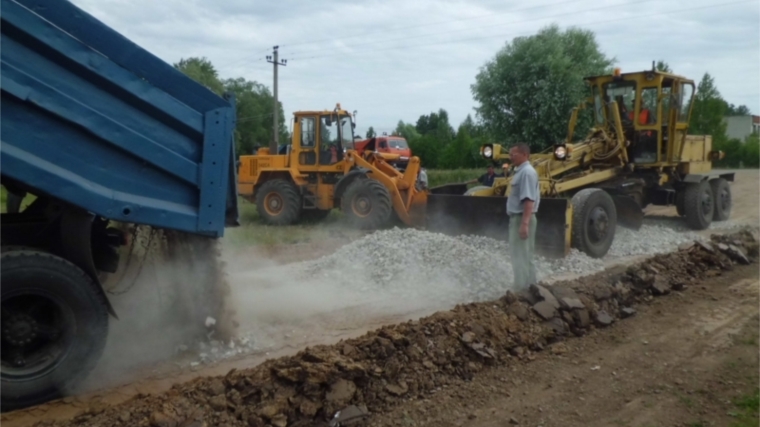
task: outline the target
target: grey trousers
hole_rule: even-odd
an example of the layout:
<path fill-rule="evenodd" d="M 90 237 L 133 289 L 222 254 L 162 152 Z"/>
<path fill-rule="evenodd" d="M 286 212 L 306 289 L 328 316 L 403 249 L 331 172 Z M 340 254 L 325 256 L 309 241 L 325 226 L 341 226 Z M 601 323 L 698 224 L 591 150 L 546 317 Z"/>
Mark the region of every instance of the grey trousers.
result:
<path fill-rule="evenodd" d="M 528 286 L 537 282 L 536 270 L 534 260 L 534 252 L 537 221 L 534 213 L 530 220 L 528 238 L 524 240 L 520 238 L 519 231 L 522 219 L 522 215 L 510 215 L 509 228 L 509 242 L 512 264 L 514 275 L 514 287 L 517 289 L 526 289 Z"/>

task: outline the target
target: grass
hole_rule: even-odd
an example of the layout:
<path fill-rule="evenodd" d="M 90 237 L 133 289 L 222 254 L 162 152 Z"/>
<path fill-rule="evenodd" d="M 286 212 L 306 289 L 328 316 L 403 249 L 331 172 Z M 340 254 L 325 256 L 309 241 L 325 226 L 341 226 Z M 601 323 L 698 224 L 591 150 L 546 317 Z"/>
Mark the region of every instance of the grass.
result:
<path fill-rule="evenodd" d="M 428 187 L 433 187 L 445 184 L 454 183 L 460 183 L 478 178 L 482 174 L 486 173 L 486 168 L 481 169 L 466 169 L 444 170 L 427 170 L 428 182 Z M 500 173 L 500 171 L 496 171 L 496 173 Z"/>
<path fill-rule="evenodd" d="M 731 427 L 757 427 L 760 420 L 760 388 L 753 393 L 747 394 L 733 401 L 738 411 L 729 414 L 736 418 Z"/>

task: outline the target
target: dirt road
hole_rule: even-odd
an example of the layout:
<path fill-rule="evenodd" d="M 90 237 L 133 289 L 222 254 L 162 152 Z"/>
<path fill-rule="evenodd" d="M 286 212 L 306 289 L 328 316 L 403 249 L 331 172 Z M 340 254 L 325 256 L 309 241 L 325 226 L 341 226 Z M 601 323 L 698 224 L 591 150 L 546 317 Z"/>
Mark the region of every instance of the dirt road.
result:
<path fill-rule="evenodd" d="M 758 290 L 760 286 L 757 264 L 709 280 L 695 289 L 643 306 L 635 316 L 614 326 L 562 344 L 563 354 L 540 353 L 533 361 L 503 368 L 496 368 L 468 383 L 449 387 L 429 399 L 400 406 L 391 413 L 374 415 L 369 426 L 431 426 L 504 427 L 512 425 L 535 426 L 727 426 L 744 418 L 747 426 L 758 426 L 757 413 L 748 418 L 742 405 L 747 399 L 757 399 L 759 362 L 758 333 Z"/>
<path fill-rule="evenodd" d="M 659 314 L 657 305 L 644 308 L 634 319 L 568 345 L 568 353 L 561 356 L 544 356 L 516 371 L 511 367 L 503 373 L 510 382 L 497 381 L 502 374 L 494 375 L 494 380 L 471 384 L 478 402 L 477 408 L 463 406 L 477 400 L 453 397 L 444 401 L 444 392 L 420 406 L 413 405 L 372 420 L 383 425 L 410 425 L 405 419 L 421 424 L 438 412 L 428 425 L 442 425 L 443 420 L 475 426 L 505 425 L 512 417 L 523 425 L 615 425 L 617 413 L 628 414 L 622 420 L 635 420 L 633 413 L 666 413 L 679 403 L 695 408 L 712 408 L 702 403 L 722 396 L 697 392 L 702 390 L 728 393 L 738 380 L 719 389 L 713 379 L 727 375 L 720 363 L 735 363 L 742 375 L 748 366 L 757 366 L 756 360 L 742 355 L 749 365 L 725 358 L 745 350 L 757 352 L 757 346 L 734 344 L 710 350 L 709 337 L 724 337 L 727 330 L 742 330 L 758 334 L 750 326 L 757 323 L 757 266 L 741 270 L 745 276 L 727 276 L 738 290 L 714 294 L 719 289 L 698 290 L 678 298 L 680 308 L 670 305 Z M 434 307 L 418 312 L 368 315 L 361 307 L 349 307 L 290 319 L 275 315 L 255 318 L 264 347 L 222 361 L 191 367 L 186 356 L 169 356 L 167 360 L 136 363 L 117 378 L 104 378 L 109 372 L 108 365 L 101 366 L 87 388 L 77 396 L 2 415 L 2 426 L 25 426 L 40 420 L 66 419 L 93 405 L 116 404 L 138 395 L 164 392 L 172 386 L 201 376 L 221 375 L 234 368 L 245 369 L 258 365 L 268 358 L 290 355 L 307 346 L 332 343 L 362 334 L 379 326 L 422 316 L 447 307 Z M 325 247 L 334 248 L 346 240 L 326 246 L 319 243 L 300 244 L 296 252 L 280 247 L 268 251 L 252 248 L 229 258 L 235 273 L 244 273 L 246 268 L 255 268 L 313 258 L 325 253 Z M 734 208 L 730 224 L 759 224 L 758 171 L 740 171 L 733 186 Z M 675 208 L 650 208 L 646 209 L 648 217 L 678 227 L 681 220 L 675 217 Z M 623 264 L 642 257 L 630 257 L 614 261 Z M 596 424 L 591 421 L 606 417 L 606 422 Z M 508 391 L 511 397 L 500 395 L 498 390 Z M 643 421 L 620 425 L 647 425 Z M 454 407 L 459 414 L 445 411 Z M 702 232 L 708 235 L 716 230 Z"/>

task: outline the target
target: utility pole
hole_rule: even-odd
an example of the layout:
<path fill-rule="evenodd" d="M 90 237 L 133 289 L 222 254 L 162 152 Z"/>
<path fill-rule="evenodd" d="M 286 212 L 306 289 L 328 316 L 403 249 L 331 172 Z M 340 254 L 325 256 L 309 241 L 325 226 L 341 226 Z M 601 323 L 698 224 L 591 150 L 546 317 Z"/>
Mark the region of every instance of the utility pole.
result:
<path fill-rule="evenodd" d="M 267 61 L 273 64 L 274 72 L 273 97 L 274 98 L 273 111 L 273 138 L 270 143 L 270 154 L 273 155 L 277 154 L 279 142 L 278 121 L 278 65 L 286 66 L 287 60 L 278 61 L 278 46 L 273 46 L 273 56 L 267 56 Z"/>

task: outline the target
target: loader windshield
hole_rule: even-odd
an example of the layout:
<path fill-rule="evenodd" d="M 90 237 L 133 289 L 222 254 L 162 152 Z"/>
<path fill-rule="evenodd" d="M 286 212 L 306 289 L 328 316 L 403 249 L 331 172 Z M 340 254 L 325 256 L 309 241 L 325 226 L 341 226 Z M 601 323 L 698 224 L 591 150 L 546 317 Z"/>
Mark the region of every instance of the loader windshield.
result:
<path fill-rule="evenodd" d="M 354 149 L 354 141 L 352 121 L 350 116 L 342 116 L 340 120 L 341 124 L 340 128 L 341 130 L 341 143 L 343 147 Z"/>

